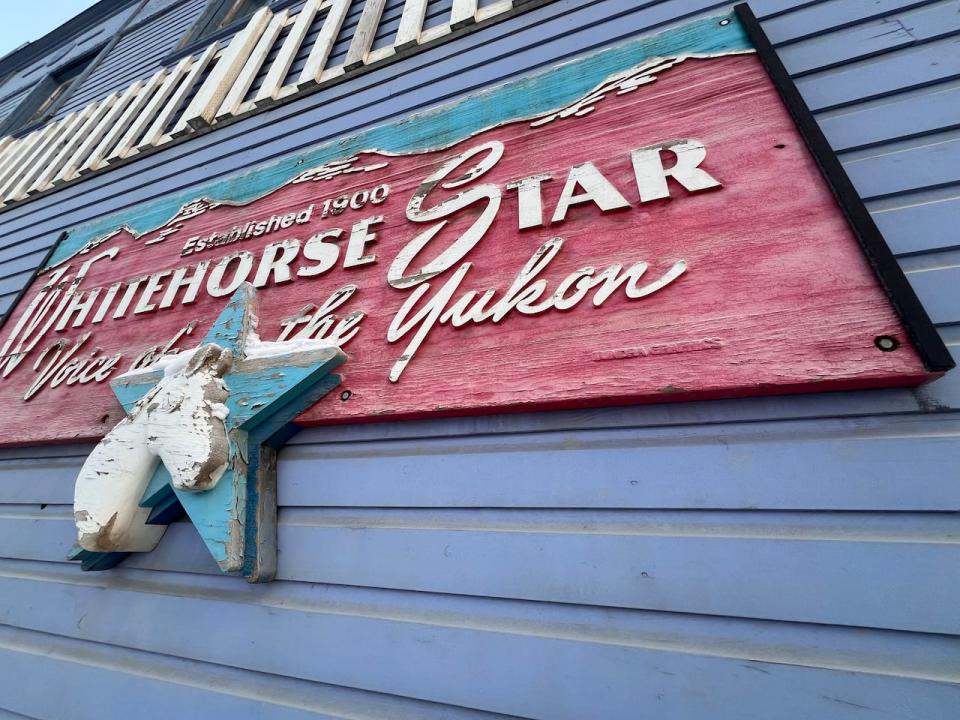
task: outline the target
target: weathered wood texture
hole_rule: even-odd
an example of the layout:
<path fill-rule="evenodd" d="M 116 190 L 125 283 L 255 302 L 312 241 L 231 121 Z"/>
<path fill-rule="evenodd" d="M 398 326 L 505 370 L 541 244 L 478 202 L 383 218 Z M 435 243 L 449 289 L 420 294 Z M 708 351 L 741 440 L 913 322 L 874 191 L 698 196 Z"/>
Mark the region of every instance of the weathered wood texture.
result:
<path fill-rule="evenodd" d="M 226 300 L 214 280 L 227 267 L 224 284 L 240 270 L 239 251 L 248 257 L 245 279 L 261 286 L 259 334 L 272 341 L 307 302 L 319 307 L 346 283 L 360 288 L 335 314 L 363 313 L 343 376 L 349 402 L 332 393 L 300 418 L 304 424 L 599 405 L 916 384 L 927 375 L 755 54 L 686 60 L 656 73 L 651 84 L 585 104 L 591 112 L 545 120 L 522 120 L 483 132 L 442 150 L 402 157 L 365 152 L 351 163 L 350 174 L 307 167 L 293 181 L 251 203 L 180 212 L 186 219 L 162 224 L 174 232 L 159 243 L 153 230 L 136 239 L 125 231 L 98 245 L 96 253 L 117 253 L 93 266 L 76 292 L 89 294 L 152 271 L 192 276 L 211 265 L 196 303 L 180 304 L 175 283 L 157 291 L 154 312 L 110 311 L 101 326 L 90 321 L 37 339 L 36 348 L 0 385 L 0 401 L 20 411 L 0 420 L 2 444 L 90 439 L 101 435 L 116 404 L 107 382 L 50 387 L 30 398 L 40 352 L 56 339 L 73 342 L 85 334 L 104 357 L 122 353 L 122 371 L 145 350 L 193 322 L 204 333 Z M 389 344 L 391 323 L 404 325 L 430 297 L 442 297 L 452 271 L 421 287 L 425 299 L 411 305 L 415 292 L 386 284 L 387 269 L 413 238 L 434 225 L 408 221 L 404 211 L 420 184 L 448 159 L 490 142 L 503 143 L 503 157 L 483 177 L 484 187 L 500 187 L 531 173 L 548 173 L 556 179 L 543 189 L 543 212 L 551 226 L 518 231 L 518 193 L 505 193 L 484 237 L 463 259 L 473 264 L 435 312 L 439 317 L 470 291 L 496 287 L 495 299 L 507 308 L 497 323 L 487 320 L 460 328 L 423 321 Z M 512 292 L 541 282 L 548 290 L 527 303 L 541 305 L 555 292 L 576 297 L 563 280 L 579 268 L 614 269 L 616 275 L 638 262 L 650 264 L 636 287 L 659 283 L 681 263 L 686 271 L 663 289 L 633 300 L 618 286 L 581 293 L 582 302 L 525 317 L 511 309 L 509 289 L 541 244 L 558 235 L 563 242 L 547 265 Z M 629 152 L 672 137 L 695 138 L 707 151 L 699 170 L 715 187 L 693 194 L 673 184 L 670 197 L 641 204 Z M 624 205 L 605 213 L 593 202 L 571 207 L 557 220 L 569 169 L 589 160 Z M 489 212 L 485 194 L 467 211 L 451 214 L 442 233 L 414 258 L 408 273 L 415 273 L 475 226 L 477 211 Z M 285 214 L 308 216 L 305 223 L 204 249 L 197 239 L 281 218 Z M 11 318 L 3 339 L 23 325 L 49 278 L 41 274 Z M 260 257 L 275 256 L 281 239 L 293 252 L 274 281 Z M 324 218 L 325 208 L 338 196 L 364 201 Z M 317 254 L 309 237 L 333 231 L 341 247 L 328 237 L 327 253 Z M 889 335 L 903 344 L 896 352 L 882 352 L 873 341 Z M 192 104 L 200 118 L 210 101 L 199 94 Z M 530 85 L 551 93 L 552 73 Z M 40 422 L 24 428 L 18 413 L 29 412 Z M 356 249 L 357 222 L 370 242 Z M 783 220 L 792 216 L 805 217 L 802 228 Z M 446 195 L 428 196 L 425 207 L 433 207 Z M 444 112 L 453 124 L 457 108 Z"/>
<path fill-rule="evenodd" d="M 16 717 L 64 718 L 63 695 L 74 697 L 69 717 L 168 717 L 171 705 L 204 717 L 487 718 L 492 713 L 550 720 L 650 716 L 686 720 L 901 717 L 954 720 L 960 693 L 957 636 L 957 435 L 960 383 L 955 372 L 917 390 L 901 389 L 309 429 L 280 453 L 281 532 L 286 539 L 281 539 L 281 582 L 253 589 L 234 578 L 222 578 L 191 528 L 177 525 L 142 566 L 91 577 L 60 561 L 72 541 L 68 502 L 87 446 L 7 449 L 0 465 L 0 665 L 0 708 Z M 321 141 L 689 15 L 719 8 L 715 2 L 589 3 L 560 0 L 496 26 L 53 192 L 0 214 L 7 302 L 60 230 L 168 192 L 176 192 Z M 876 167 L 853 178 L 871 193 L 870 208 L 950 344 L 960 344 L 955 252 L 960 173 L 943 174 L 932 188 L 920 171 L 931 156 L 908 151 L 956 134 L 950 98 L 960 67 L 956 35 L 891 49 L 800 78 L 806 98 L 828 109 L 817 114 L 833 145 Z M 824 45 L 815 42 L 887 16 L 937 3 L 759 0 L 753 4 L 805 65 L 816 64 Z"/>

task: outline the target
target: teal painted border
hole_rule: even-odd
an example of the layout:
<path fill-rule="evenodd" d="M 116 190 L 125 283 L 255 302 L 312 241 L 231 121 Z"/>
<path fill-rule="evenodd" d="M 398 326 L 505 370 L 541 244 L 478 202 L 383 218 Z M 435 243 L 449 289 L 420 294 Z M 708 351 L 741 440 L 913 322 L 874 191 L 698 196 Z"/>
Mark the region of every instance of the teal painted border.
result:
<path fill-rule="evenodd" d="M 657 34 L 629 41 L 564 63 L 529 77 L 508 82 L 465 98 L 386 125 L 374 127 L 355 134 L 250 170 L 227 179 L 204 185 L 117 212 L 71 230 L 49 258 L 46 267 L 58 264 L 73 255 L 88 242 L 125 225 L 138 235 L 158 227 L 167 221 L 186 203 L 201 197 L 234 203 L 245 203 L 280 187 L 305 169 L 365 151 L 378 150 L 393 154 L 412 153 L 445 147 L 490 127 L 560 109 L 586 95 L 607 78 L 657 56 L 708 55 L 753 50 L 752 46 L 737 18 L 732 13 L 698 20 Z"/>

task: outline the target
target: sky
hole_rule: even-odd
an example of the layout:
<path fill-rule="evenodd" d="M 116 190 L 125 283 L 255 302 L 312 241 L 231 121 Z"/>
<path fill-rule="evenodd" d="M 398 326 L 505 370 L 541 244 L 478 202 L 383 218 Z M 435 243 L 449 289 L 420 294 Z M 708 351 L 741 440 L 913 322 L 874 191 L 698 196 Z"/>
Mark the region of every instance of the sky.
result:
<path fill-rule="evenodd" d="M 34 0 L 30 2 L 22 2 L 18 0 L 0 0 L 0 19 L 0 56 L 5 55 L 24 43 L 38 39 L 89 7 L 95 4 L 96 0 Z"/>

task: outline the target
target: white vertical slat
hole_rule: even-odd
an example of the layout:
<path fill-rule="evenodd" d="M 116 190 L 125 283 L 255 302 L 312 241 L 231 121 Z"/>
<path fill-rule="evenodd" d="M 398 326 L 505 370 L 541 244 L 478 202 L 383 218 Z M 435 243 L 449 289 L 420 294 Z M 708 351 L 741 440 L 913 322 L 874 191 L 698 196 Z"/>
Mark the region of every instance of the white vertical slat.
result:
<path fill-rule="evenodd" d="M 452 31 L 448 23 L 441 23 L 432 27 L 423 29 L 421 33 L 420 42 L 421 45 L 426 45 L 446 36 L 450 35 Z"/>
<path fill-rule="evenodd" d="M 516 6 L 520 6 L 524 3 L 520 0 L 498 0 L 479 8 L 476 13 L 476 20 L 478 23 L 486 21 L 496 16 L 510 11 Z M 534 0 L 525 0 L 531 2 Z"/>
<path fill-rule="evenodd" d="M 307 59 L 296 84 L 298 90 L 309 88 L 319 84 L 321 76 L 350 6 L 352 0 L 334 0 L 323 23 L 322 27 Z"/>
<path fill-rule="evenodd" d="M 450 25 L 452 29 L 457 29 L 475 22 L 478 8 L 478 0 L 453 0 L 450 19 Z"/>
<path fill-rule="evenodd" d="M 13 155 L 16 154 L 19 148 L 17 138 L 11 135 L 7 135 L 0 139 L 0 176 L 1 178 Z"/>
<path fill-rule="evenodd" d="M 10 191 L 33 165 L 33 161 L 44 149 L 48 142 L 52 142 L 59 128 L 60 123 L 52 123 L 47 126 L 36 131 L 27 137 L 23 148 L 18 154 L 0 182 L 0 197 L 5 203 L 9 196 Z"/>
<path fill-rule="evenodd" d="M 13 152 L 4 160 L 2 168 L 0 171 L 0 186 L 6 183 L 12 174 L 14 174 L 21 165 L 22 160 L 36 145 L 39 142 L 45 128 L 41 128 L 19 139 L 13 147 Z"/>
<path fill-rule="evenodd" d="M 55 135 L 45 148 L 42 154 L 38 156 L 16 186 L 8 194 L 7 200 L 16 200 L 22 198 L 37 178 L 50 163 L 55 156 L 62 148 L 69 138 L 73 136 L 86 117 L 83 110 L 79 110 L 67 115 L 60 124 Z"/>
<path fill-rule="evenodd" d="M 0 138 L 0 162 L 2 162 L 2 159 L 6 153 L 10 150 L 15 139 L 12 135 L 8 135 Z"/>
<path fill-rule="evenodd" d="M 124 136 L 126 129 L 138 120 L 147 104 L 153 96 L 157 88 L 163 81 L 166 75 L 166 70 L 162 69 L 156 73 L 145 83 L 120 116 L 97 147 L 79 170 L 80 176 L 94 171 L 106 165 L 105 157 L 117 149 L 120 138 Z"/>
<path fill-rule="evenodd" d="M 48 188 L 52 179 L 56 176 L 63 164 L 72 156 L 85 134 L 99 119 L 102 114 L 101 110 L 105 111 L 106 100 L 92 103 L 81 111 L 82 121 L 72 134 L 65 137 L 65 141 L 57 154 L 46 166 L 36 180 L 27 190 L 27 195 L 34 195 Z"/>
<path fill-rule="evenodd" d="M 194 63 L 192 56 L 188 56 L 181 59 L 171 72 L 166 74 L 160 87 L 117 145 L 107 156 L 106 162 L 110 164 L 118 161 L 129 155 L 137 152 L 136 145 L 143 135 L 146 129 L 154 120 L 157 114 L 167 101 L 181 79 Z"/>
<path fill-rule="evenodd" d="M 4 166 L 9 159 L 17 150 L 17 141 L 15 137 L 11 135 L 7 135 L 0 139 L 0 174 L 2 174 Z"/>
<path fill-rule="evenodd" d="M 364 65 L 374 42 L 386 0 L 366 0 L 365 4 L 356 28 L 343 65 L 346 72 Z"/>
<path fill-rule="evenodd" d="M 215 114 L 217 119 L 236 113 L 255 79 L 281 31 L 287 21 L 289 14 L 286 9 L 272 17 L 259 40 L 222 104 Z M 268 74 L 272 71 L 276 63 L 275 61 Z"/>
<path fill-rule="evenodd" d="M 10 170 L 15 164 L 16 160 L 19 156 L 25 150 L 26 144 L 32 138 L 28 137 L 20 138 L 21 139 L 13 138 L 7 147 L 6 151 L 0 159 L 0 183 Z"/>
<path fill-rule="evenodd" d="M 312 24 L 317 13 L 325 3 L 320 0 L 308 0 L 298 16 L 272 64 L 254 100 L 255 106 L 264 107 L 273 104 L 279 96 L 281 87 L 298 52 Z"/>
<path fill-rule="evenodd" d="M 395 38 L 394 45 L 397 51 L 405 50 L 418 44 L 427 8 L 428 0 L 406 0 L 404 6 Z"/>
<path fill-rule="evenodd" d="M 219 42 L 214 41 L 192 64 L 183 79 L 169 99 L 157 114 L 152 123 L 137 145 L 136 150 L 141 152 L 162 142 L 164 137 L 164 130 L 171 118 L 179 108 L 184 99 L 190 92 L 197 78 L 209 64 L 212 60 L 219 48 Z"/>
<path fill-rule="evenodd" d="M 75 168 L 92 148 L 93 144 L 101 138 L 104 131 L 104 119 L 113 112 L 119 98 L 117 93 L 113 93 L 102 101 L 100 105 L 90 119 L 77 134 L 76 141 L 73 145 L 72 151 L 64 162 L 59 167 L 55 175 L 50 182 L 55 186 L 62 184 L 75 175 Z M 94 143 L 90 143 L 91 138 L 96 138 Z"/>
<path fill-rule="evenodd" d="M 55 185 L 68 181 L 79 175 L 79 167 L 87 160 L 103 139 L 116 125 L 127 106 L 143 85 L 143 81 L 139 80 L 132 85 L 118 97 L 114 94 L 115 100 L 112 105 L 95 127 L 91 129 L 76 152 L 53 181 Z"/>
<path fill-rule="evenodd" d="M 260 38 L 273 14 L 269 7 L 263 7 L 252 16 L 246 27 L 234 37 L 188 106 L 171 134 L 174 138 L 208 127 L 212 122 L 216 112 L 222 104 Z"/>

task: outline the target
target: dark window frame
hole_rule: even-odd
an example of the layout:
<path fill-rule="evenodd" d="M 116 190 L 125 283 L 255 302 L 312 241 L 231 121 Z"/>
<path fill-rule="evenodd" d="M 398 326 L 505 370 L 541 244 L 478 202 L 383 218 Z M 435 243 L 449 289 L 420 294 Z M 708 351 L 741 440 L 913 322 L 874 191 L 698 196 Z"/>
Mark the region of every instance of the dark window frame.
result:
<path fill-rule="evenodd" d="M 21 137 L 46 124 L 57 112 L 76 87 L 78 82 L 93 65 L 103 49 L 101 45 L 63 64 L 43 76 L 18 104 L 16 108 L 0 122 L 0 136 L 11 135 Z"/>
<path fill-rule="evenodd" d="M 209 0 L 207 6 L 187 32 L 171 55 L 181 56 L 205 47 L 215 40 L 231 35 L 246 25 L 253 13 L 261 8 L 277 4 L 274 0 Z"/>
<path fill-rule="evenodd" d="M 233 36 L 249 22 L 249 16 L 240 18 L 224 26 L 215 32 L 198 39 L 193 33 L 193 28 L 202 20 L 202 16 L 185 34 L 183 38 L 175 48 L 162 58 L 160 62 L 164 65 L 171 65 L 188 55 L 193 55 L 203 50 L 212 42 Z M 303 0 L 269 0 L 263 4 L 275 13 L 294 5 Z"/>

